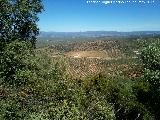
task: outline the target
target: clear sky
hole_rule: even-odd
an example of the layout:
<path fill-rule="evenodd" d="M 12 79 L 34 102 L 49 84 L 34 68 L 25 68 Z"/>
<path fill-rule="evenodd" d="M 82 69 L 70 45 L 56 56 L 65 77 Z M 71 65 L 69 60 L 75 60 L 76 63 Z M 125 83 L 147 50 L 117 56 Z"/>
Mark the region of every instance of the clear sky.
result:
<path fill-rule="evenodd" d="M 121 3 L 103 4 L 102 1 L 115 1 L 113 0 L 99 0 L 100 3 L 87 3 L 87 0 L 43 0 L 44 7 L 45 11 L 44 11 L 39 15 L 40 19 L 38 23 L 39 27 L 41 31 L 46 31 L 67 32 L 92 31 L 143 31 L 147 30 L 156 31 L 160 31 L 160 0 L 154 0 L 154 3 L 142 3 L 138 2 L 139 0 L 135 0 L 136 2 L 137 1 L 137 3 L 132 2 L 134 1 L 134 0 L 129 2 L 127 3 Z M 153 2 L 152 0 L 142 0 L 146 2 L 148 1 Z M 117 1 L 122 1 L 127 2 L 127 0 L 119 0 Z"/>

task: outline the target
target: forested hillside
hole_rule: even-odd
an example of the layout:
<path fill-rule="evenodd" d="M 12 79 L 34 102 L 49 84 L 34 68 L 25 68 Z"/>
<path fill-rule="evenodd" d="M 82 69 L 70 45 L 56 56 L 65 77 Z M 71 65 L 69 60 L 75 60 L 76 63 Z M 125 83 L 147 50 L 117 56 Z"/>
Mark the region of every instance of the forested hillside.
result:
<path fill-rule="evenodd" d="M 0 0 L 1 11 L 0 14 L 0 93 L 0 120 L 159 120 L 160 118 L 160 37 L 143 39 L 127 40 L 96 40 L 90 41 L 74 42 L 63 44 L 52 44 L 47 47 L 41 48 L 36 48 L 36 37 L 38 34 L 38 28 L 37 24 L 38 18 L 38 13 L 42 12 L 43 8 L 41 0 Z"/>

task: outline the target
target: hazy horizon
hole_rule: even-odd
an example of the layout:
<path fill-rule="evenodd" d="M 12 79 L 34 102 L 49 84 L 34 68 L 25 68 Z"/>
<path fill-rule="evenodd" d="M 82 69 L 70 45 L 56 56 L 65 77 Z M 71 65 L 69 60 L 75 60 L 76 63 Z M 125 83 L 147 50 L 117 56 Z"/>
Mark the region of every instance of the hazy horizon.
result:
<path fill-rule="evenodd" d="M 66 32 L 70 33 L 75 32 L 160 32 L 160 30 L 150 30 L 136 31 L 120 31 L 106 30 L 99 30 L 85 31 L 41 31 L 40 29 L 40 32 Z"/>

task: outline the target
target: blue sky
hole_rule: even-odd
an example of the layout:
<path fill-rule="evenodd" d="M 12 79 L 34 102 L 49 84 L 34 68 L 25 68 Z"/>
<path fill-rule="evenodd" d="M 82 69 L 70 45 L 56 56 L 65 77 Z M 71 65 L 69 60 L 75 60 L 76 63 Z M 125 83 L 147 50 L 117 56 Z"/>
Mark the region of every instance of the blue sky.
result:
<path fill-rule="evenodd" d="M 99 3 L 93 4 L 95 3 L 88 3 L 87 5 L 87 0 L 43 0 L 44 7 L 45 11 L 42 12 L 39 16 L 40 20 L 38 23 L 38 25 L 41 31 L 46 31 L 67 32 L 92 31 L 143 31 L 147 30 L 156 31 L 160 30 L 160 0 L 154 0 L 154 3 L 147 4 L 141 3 L 130 3 L 120 4 L 116 3 L 112 4 L 105 4 Z M 111 1 L 109 0 L 99 0 L 100 2 L 105 1 Z M 142 0 L 147 2 L 149 0 Z M 119 0 L 117 1 L 121 1 L 123 0 Z M 128 0 L 124 0 L 122 1 L 126 1 Z"/>

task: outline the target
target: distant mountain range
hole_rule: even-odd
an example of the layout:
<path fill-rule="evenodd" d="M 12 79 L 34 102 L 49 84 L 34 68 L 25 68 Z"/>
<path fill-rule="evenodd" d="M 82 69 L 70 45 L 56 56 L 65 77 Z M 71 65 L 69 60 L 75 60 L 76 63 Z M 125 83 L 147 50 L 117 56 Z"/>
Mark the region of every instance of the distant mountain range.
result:
<path fill-rule="evenodd" d="M 38 37 L 39 38 L 73 38 L 88 37 L 121 37 L 136 36 L 158 36 L 160 35 L 160 31 L 141 31 L 125 32 L 109 31 L 94 31 L 78 32 L 48 32 L 40 31 L 40 33 Z"/>

